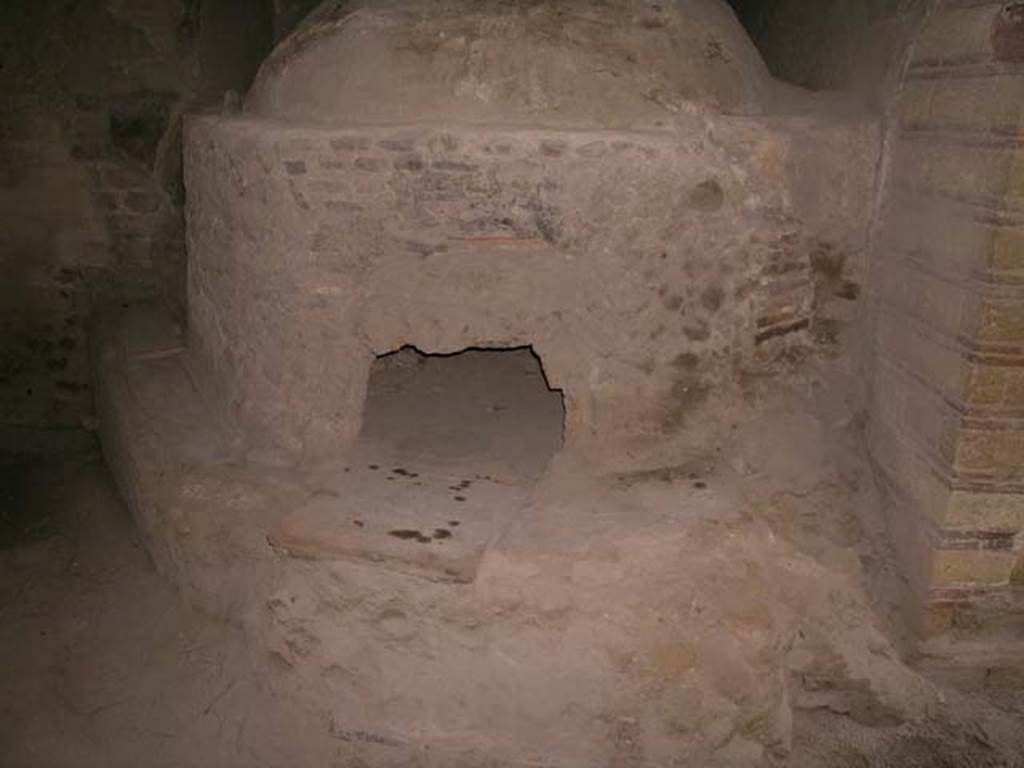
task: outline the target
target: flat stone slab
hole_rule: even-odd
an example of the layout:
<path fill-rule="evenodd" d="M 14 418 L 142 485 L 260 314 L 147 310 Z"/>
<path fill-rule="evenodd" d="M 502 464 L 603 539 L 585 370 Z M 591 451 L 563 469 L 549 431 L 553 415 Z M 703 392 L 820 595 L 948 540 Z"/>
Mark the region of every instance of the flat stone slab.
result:
<path fill-rule="evenodd" d="M 486 548 L 498 529 L 498 521 L 518 512 L 527 502 L 528 491 L 520 486 L 510 485 L 488 475 L 463 474 L 366 457 L 342 470 L 336 483 L 315 493 L 309 502 L 281 520 L 269 533 L 269 543 L 293 556 L 317 559 L 339 559 L 365 562 L 437 581 L 472 583 Z"/>

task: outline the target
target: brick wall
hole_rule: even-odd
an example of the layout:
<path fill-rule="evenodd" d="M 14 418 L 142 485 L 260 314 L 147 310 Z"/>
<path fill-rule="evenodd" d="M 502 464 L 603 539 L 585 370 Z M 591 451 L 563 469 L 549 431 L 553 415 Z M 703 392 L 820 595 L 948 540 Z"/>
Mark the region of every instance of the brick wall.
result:
<path fill-rule="evenodd" d="M 0 428 L 67 428 L 79 426 L 92 412 L 86 335 L 91 309 L 101 300 L 125 301 L 158 295 L 180 304 L 185 283 L 180 148 L 180 114 L 218 101 L 227 87 L 243 90 L 272 42 L 272 8 L 244 0 L 38 0 L 3 4 L 0 15 L 0 193 L 5 219 L 0 239 Z"/>
<path fill-rule="evenodd" d="M 998 628 L 1024 614 L 1019 588 L 1024 584 L 1024 182 L 1024 3 L 977 0 L 778 0 L 772 3 L 732 0 L 774 74 L 809 89 L 839 88 L 855 92 L 887 115 L 887 140 L 865 284 L 869 310 L 860 330 L 869 342 L 866 369 L 870 392 L 868 442 L 886 493 L 891 530 L 911 589 L 908 603 L 912 620 L 925 632 L 967 631 L 975 637 L 982 628 Z M 809 313 L 782 294 L 782 322 L 801 322 Z M 777 268 L 795 281 L 805 279 L 805 264 L 788 269 L 784 259 Z"/>
<path fill-rule="evenodd" d="M 870 448 L 887 486 L 893 534 L 909 576 L 922 629 L 930 633 L 1000 626 L 1021 609 L 1022 599 L 1013 587 L 1021 572 L 1024 519 L 1024 168 L 1024 3 L 941 0 L 917 36 L 895 100 L 887 180 L 879 216 L 869 282 L 875 323 L 872 417 L 869 433 Z"/>

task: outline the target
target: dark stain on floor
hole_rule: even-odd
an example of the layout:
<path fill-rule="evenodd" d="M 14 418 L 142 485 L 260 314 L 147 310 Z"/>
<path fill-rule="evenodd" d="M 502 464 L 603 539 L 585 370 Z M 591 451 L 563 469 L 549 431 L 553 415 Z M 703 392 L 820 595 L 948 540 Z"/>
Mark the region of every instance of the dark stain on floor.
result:
<path fill-rule="evenodd" d="M 388 535 L 403 540 L 411 540 L 420 543 L 429 543 L 433 538 L 424 535 L 420 530 L 406 529 L 396 529 L 388 532 Z"/>

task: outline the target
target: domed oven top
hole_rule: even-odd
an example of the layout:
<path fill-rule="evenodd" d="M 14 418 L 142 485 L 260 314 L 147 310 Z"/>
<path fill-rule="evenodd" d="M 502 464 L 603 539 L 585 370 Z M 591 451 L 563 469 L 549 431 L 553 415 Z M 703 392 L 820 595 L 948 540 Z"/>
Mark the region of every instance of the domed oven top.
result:
<path fill-rule="evenodd" d="M 261 68 L 247 100 L 247 111 L 253 115 L 306 124 L 403 124 L 431 122 L 617 129 L 659 127 L 676 113 L 700 106 L 729 113 L 757 113 L 770 78 L 756 50 L 723 0 L 328 0 L 309 16 L 294 34 L 281 43 Z"/>

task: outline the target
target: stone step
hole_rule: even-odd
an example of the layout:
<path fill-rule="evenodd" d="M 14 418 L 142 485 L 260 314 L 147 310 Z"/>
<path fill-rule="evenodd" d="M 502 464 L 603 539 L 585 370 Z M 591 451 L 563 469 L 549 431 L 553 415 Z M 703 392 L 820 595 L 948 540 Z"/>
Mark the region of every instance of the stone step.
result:
<path fill-rule="evenodd" d="M 315 493 L 308 503 L 282 519 L 269 533 L 270 544 L 292 556 L 321 560 L 337 559 L 359 561 L 436 581 L 472 583 L 488 543 L 527 503 L 528 491 L 524 487 L 508 484 L 493 476 L 454 472 L 402 462 L 372 451 L 357 451 L 340 470 L 335 482 Z"/>

